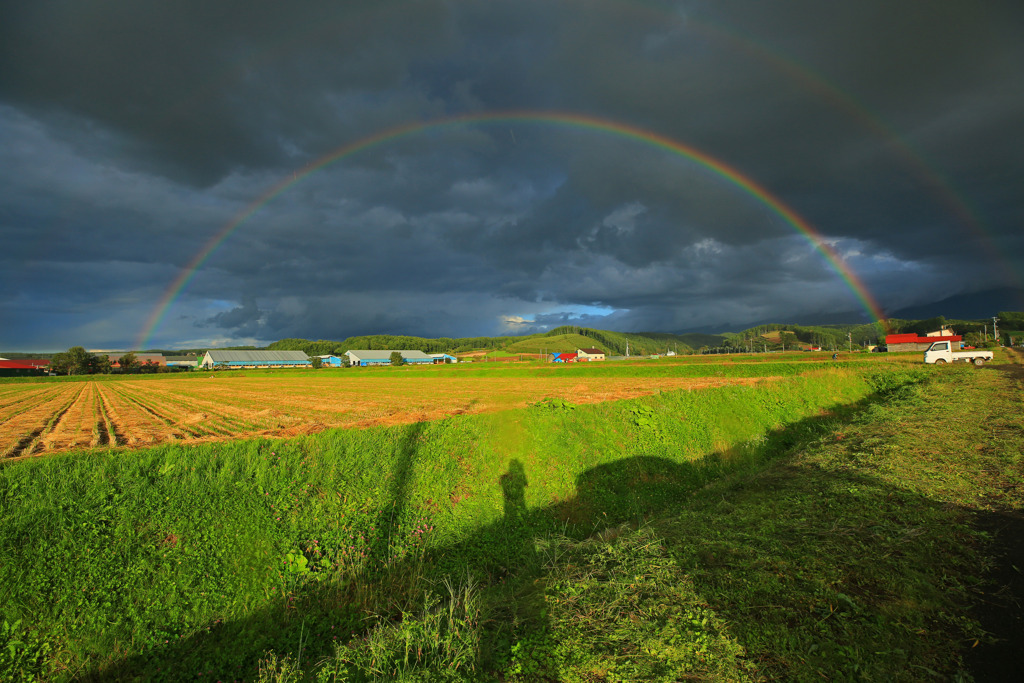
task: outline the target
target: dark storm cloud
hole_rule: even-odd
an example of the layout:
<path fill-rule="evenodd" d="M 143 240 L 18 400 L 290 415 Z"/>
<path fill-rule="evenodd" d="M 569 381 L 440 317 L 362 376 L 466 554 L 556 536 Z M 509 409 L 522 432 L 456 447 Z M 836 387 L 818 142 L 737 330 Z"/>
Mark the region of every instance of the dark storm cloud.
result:
<path fill-rule="evenodd" d="M 87 117 L 128 135 L 123 151 L 141 165 L 199 183 L 211 182 L 236 165 L 270 165 L 287 162 L 290 151 L 307 154 L 355 132 L 368 132 L 390 118 L 397 122 L 432 111 L 415 88 L 397 93 L 413 54 L 429 55 L 445 42 L 443 4 L 430 2 L 310 2 L 291 7 L 274 1 L 142 3 L 125 0 L 117 2 L 44 2 L 7 5 L 0 39 L 0 96 L 46 112 L 55 109 Z"/>
<path fill-rule="evenodd" d="M 71 344 L 130 345 L 179 275 L 229 224 L 246 217 L 202 263 L 161 319 L 154 340 L 167 346 L 263 342 L 285 337 L 335 338 L 373 332 L 444 335 L 526 332 L 567 322 L 623 330 L 676 330 L 856 314 L 864 306 L 830 264 L 769 203 L 781 201 L 813 224 L 886 308 L 894 309 L 994 287 L 1020 287 L 1024 247 L 1021 173 L 1024 109 L 1024 10 L 1018 3 L 807 2 L 463 1 L 138 3 L 122 1 L 5 3 L 0 10 L 0 196 L 2 345 L 65 348 Z M 456 114 L 542 109 L 594 116 L 649 130 L 711 156 L 725 173 L 656 146 L 597 130 L 524 120 L 438 127 L 380 142 L 300 178 L 295 172 L 352 142 L 395 127 Z M 742 186 L 748 181 L 765 188 L 767 203 Z M 267 194 L 290 177 L 296 182 L 273 197 Z"/>

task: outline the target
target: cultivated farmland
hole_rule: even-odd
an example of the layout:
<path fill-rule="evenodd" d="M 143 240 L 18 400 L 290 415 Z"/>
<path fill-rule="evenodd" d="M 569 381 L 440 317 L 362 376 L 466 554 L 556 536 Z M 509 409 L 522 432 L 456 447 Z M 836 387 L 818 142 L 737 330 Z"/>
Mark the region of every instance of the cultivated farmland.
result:
<path fill-rule="evenodd" d="M 546 398 L 558 398 L 581 404 L 637 397 L 675 389 L 695 389 L 770 381 L 772 377 L 600 377 L 583 373 L 545 373 L 541 377 L 482 376 L 478 373 L 433 373 L 410 376 L 399 373 L 352 374 L 237 375 L 218 374 L 207 379 L 162 378 L 5 385 L 0 390 L 0 457 L 13 458 L 75 449 L 117 446 L 136 447 L 171 442 L 197 442 L 249 436 L 292 436 L 317 432 L 327 428 L 404 424 L 470 413 L 480 413 L 521 407 Z"/>

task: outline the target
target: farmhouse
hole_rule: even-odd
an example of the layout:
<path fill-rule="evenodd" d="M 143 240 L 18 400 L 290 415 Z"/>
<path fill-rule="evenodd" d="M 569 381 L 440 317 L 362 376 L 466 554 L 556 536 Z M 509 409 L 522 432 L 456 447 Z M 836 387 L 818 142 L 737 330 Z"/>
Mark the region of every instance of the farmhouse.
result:
<path fill-rule="evenodd" d="M 935 341 L 951 341 L 956 349 L 962 346 L 962 337 L 958 335 L 935 333 L 931 333 L 924 337 L 920 337 L 916 334 L 892 334 L 886 336 L 886 346 L 888 352 L 909 351 L 924 351 Z M 942 330 L 942 332 L 952 332 L 952 330 Z"/>
<path fill-rule="evenodd" d="M 362 366 L 389 365 L 391 356 L 394 350 L 348 350 L 344 355 L 348 357 L 350 366 Z M 419 350 L 398 350 L 406 364 L 435 364 L 435 359 Z"/>
<path fill-rule="evenodd" d="M 311 366 L 311 361 L 303 351 L 251 351 L 211 350 L 206 353 L 199 367 L 206 369 L 234 369 L 257 368 L 307 368 Z"/>
<path fill-rule="evenodd" d="M 604 361 L 606 357 L 604 352 L 596 348 L 577 349 L 577 362 Z"/>

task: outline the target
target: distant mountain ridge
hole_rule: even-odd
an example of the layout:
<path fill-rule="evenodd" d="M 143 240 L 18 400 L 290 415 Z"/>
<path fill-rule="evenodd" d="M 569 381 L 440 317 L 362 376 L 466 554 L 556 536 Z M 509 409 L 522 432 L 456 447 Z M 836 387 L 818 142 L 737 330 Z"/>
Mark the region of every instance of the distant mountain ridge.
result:
<path fill-rule="evenodd" d="M 940 316 L 953 319 L 970 320 L 977 320 L 989 318 L 1001 311 L 1024 311 L 1024 291 L 1012 288 L 999 288 L 980 292 L 956 295 L 935 303 L 909 307 L 893 312 L 890 317 L 906 319 L 925 319 Z"/>
<path fill-rule="evenodd" d="M 516 336 L 456 338 L 428 338 L 394 335 L 374 335 L 351 337 L 343 341 L 282 339 L 266 347 L 273 350 L 301 350 L 310 355 L 340 354 L 349 349 L 387 350 L 418 350 L 428 353 L 458 353 L 478 350 L 501 351 L 512 353 L 550 353 L 556 351 L 570 351 L 590 345 L 601 349 L 610 355 L 634 355 L 663 354 L 670 351 L 684 355 L 702 349 L 738 350 L 789 344 L 788 348 L 797 343 L 833 348 L 882 344 L 887 333 L 906 332 L 926 333 L 947 325 L 952 326 L 961 334 L 982 330 L 988 318 L 984 316 L 960 318 L 940 314 L 925 318 L 893 317 L 888 320 L 888 329 L 877 322 L 862 322 L 823 324 L 763 323 L 738 332 L 711 333 L 691 332 L 678 334 L 655 332 L 628 333 L 573 326 L 561 326 L 544 333 Z M 1016 322 L 1019 314 L 994 306 L 992 315 L 1008 316 Z M 1005 303 L 1005 299 L 994 298 L 991 303 Z M 784 341 L 781 332 L 792 333 Z"/>

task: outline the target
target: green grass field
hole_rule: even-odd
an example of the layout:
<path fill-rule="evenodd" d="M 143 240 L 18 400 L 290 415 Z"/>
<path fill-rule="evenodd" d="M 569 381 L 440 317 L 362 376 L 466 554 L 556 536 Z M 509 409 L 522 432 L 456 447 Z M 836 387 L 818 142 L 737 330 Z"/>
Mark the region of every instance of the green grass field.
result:
<path fill-rule="evenodd" d="M 962 653 L 988 638 L 971 608 L 985 591 L 990 539 L 975 527 L 976 515 L 1020 508 L 1024 482 L 1019 365 L 935 368 L 900 362 L 796 363 L 656 364 L 561 368 L 573 372 L 751 372 L 783 378 L 771 384 L 655 394 L 642 399 L 577 406 L 555 399 L 517 410 L 388 428 L 330 430 L 307 437 L 66 454 L 11 463 L 0 470 L 0 678 L 16 680 L 503 680 L 507 681 L 762 680 L 929 680 L 969 676 Z M 480 372 L 549 372 L 548 367 L 477 368 Z"/>

